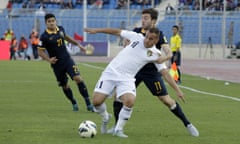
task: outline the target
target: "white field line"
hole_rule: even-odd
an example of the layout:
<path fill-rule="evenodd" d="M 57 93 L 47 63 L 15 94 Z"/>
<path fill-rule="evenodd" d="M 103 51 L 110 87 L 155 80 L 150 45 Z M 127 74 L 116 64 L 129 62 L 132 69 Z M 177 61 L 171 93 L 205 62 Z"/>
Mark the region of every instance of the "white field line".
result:
<path fill-rule="evenodd" d="M 223 98 L 230 99 L 236 101 L 240 101 L 240 98 L 238 98 L 230 96 L 223 95 L 214 93 L 207 92 L 194 89 L 189 87 L 184 86 L 180 85 L 182 86 L 178 86 L 180 87 L 190 91 L 202 94 L 214 96 Z"/>
<path fill-rule="evenodd" d="M 240 101 L 240 98 L 232 97 L 233 96 L 228 96 L 220 94 L 213 93 L 202 91 L 192 88 L 180 85 L 179 87 L 180 87 L 193 92 L 202 94 L 207 95 L 209 95 L 219 97 L 228 99 L 236 101 Z M 82 63 L 80 64 L 91 68 L 98 69 L 99 69 L 103 70 L 105 68 L 101 67 L 92 65 L 90 64 Z"/>

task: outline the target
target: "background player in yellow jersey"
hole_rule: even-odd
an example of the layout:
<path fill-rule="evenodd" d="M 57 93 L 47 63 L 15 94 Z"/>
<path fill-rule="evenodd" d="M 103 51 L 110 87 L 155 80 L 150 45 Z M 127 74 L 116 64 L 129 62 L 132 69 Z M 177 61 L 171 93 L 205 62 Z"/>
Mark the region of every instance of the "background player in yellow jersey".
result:
<path fill-rule="evenodd" d="M 170 43 L 171 50 L 173 55 L 171 59 L 171 64 L 173 64 L 175 62 L 177 66 L 178 75 L 179 75 L 177 83 L 180 84 L 181 82 L 181 73 L 180 69 L 181 63 L 181 50 L 182 40 L 180 35 L 179 34 L 179 27 L 176 25 L 175 24 L 172 28 L 173 35 L 171 36 Z"/>

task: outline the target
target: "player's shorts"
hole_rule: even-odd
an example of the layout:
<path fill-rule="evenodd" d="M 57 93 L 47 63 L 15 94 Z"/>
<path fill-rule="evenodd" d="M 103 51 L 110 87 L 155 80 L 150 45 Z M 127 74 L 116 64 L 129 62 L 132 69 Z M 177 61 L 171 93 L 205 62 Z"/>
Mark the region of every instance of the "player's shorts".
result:
<path fill-rule="evenodd" d="M 80 75 L 80 72 L 77 65 L 76 65 L 72 59 L 68 59 L 70 60 L 65 60 L 64 64 L 62 64 L 58 66 L 52 66 L 55 76 L 58 82 L 58 85 L 61 86 L 65 86 L 67 84 L 68 80 L 67 73 L 71 78 L 72 80 L 74 76 Z"/>
<path fill-rule="evenodd" d="M 135 97 L 136 95 L 136 88 L 134 82 L 135 81 L 127 81 L 111 80 L 103 80 L 101 77 L 98 81 L 94 90 L 94 92 L 97 92 L 105 94 L 109 97 L 111 97 L 115 89 L 116 91 L 115 90 L 116 94 L 116 96 L 119 100 L 119 97 L 123 95 L 123 94 L 130 93 L 134 95 Z"/>
<path fill-rule="evenodd" d="M 174 52 L 172 53 L 173 55 L 171 59 L 171 63 L 176 62 L 176 65 L 179 66 L 181 65 L 181 53 L 179 50 L 178 52 Z M 174 61 L 174 59 L 175 59 L 175 60 Z"/>
<path fill-rule="evenodd" d="M 138 86 L 141 82 L 145 82 L 144 83 L 154 96 L 164 96 L 168 95 L 168 93 L 164 82 L 160 73 L 159 72 L 154 70 L 155 71 L 149 71 L 143 70 L 145 71 L 139 71 L 135 77 L 136 79 L 135 83 L 137 88 Z"/>

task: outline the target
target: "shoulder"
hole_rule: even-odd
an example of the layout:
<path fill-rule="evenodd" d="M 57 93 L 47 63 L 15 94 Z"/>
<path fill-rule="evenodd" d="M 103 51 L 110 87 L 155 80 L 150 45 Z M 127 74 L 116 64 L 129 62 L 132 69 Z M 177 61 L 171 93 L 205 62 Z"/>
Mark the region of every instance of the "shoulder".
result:
<path fill-rule="evenodd" d="M 57 26 L 60 32 L 61 31 L 65 31 L 64 27 L 62 26 Z"/>
<path fill-rule="evenodd" d="M 132 30 L 135 32 L 140 33 L 142 28 L 140 27 L 136 27 Z"/>
<path fill-rule="evenodd" d="M 177 39 L 181 39 L 181 37 L 178 33 L 176 36 Z"/>
<path fill-rule="evenodd" d="M 46 29 L 40 36 L 41 39 L 48 37 L 48 32 L 47 34 Z"/>

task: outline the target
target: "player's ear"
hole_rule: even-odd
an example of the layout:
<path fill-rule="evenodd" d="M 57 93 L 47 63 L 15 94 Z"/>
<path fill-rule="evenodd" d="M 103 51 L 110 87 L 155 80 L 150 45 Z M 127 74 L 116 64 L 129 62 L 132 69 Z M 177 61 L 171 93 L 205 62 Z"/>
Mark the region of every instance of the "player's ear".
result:
<path fill-rule="evenodd" d="M 156 22 L 157 21 L 153 19 L 152 22 L 152 26 L 155 27 Z"/>

